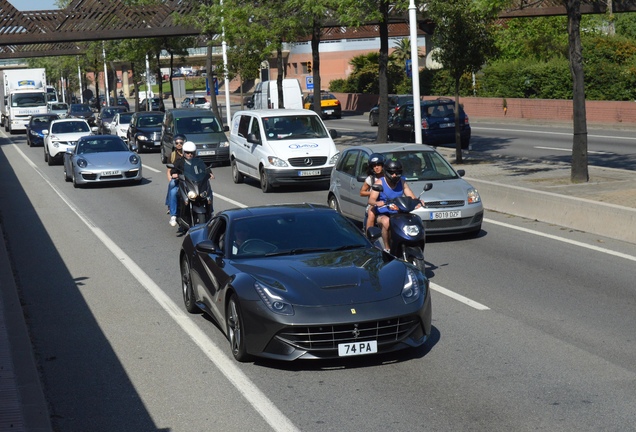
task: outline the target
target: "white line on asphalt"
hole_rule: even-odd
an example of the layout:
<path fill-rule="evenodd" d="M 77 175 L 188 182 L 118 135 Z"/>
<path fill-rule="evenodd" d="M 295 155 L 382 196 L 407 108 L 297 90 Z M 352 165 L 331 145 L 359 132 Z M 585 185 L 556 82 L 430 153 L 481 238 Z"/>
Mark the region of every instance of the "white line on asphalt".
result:
<path fill-rule="evenodd" d="M 15 149 L 44 180 L 51 188 L 94 234 L 104 245 L 129 271 L 166 312 L 199 347 L 205 354 L 272 428 L 273 430 L 282 432 L 299 430 L 256 386 L 226 355 L 204 332 L 193 323 L 189 316 L 185 314 L 141 268 L 63 194 L 55 187 L 38 167 L 21 151 L 16 144 L 12 144 Z"/>
<path fill-rule="evenodd" d="M 484 222 L 490 223 L 508 228 L 543 237 L 577 246 L 614 256 L 633 261 L 636 261 L 636 256 L 630 255 L 600 247 L 569 239 L 549 234 L 544 233 L 526 228 L 520 227 L 486 218 L 484 218 Z"/>
<path fill-rule="evenodd" d="M 465 304 L 475 309 L 483 311 L 486 310 L 490 310 L 490 308 L 484 305 L 470 299 L 447 289 L 432 282 L 431 281 L 430 286 L 431 289 L 449 297 L 455 300 Z"/>
<path fill-rule="evenodd" d="M 473 130 L 498 131 L 513 132 L 520 132 L 534 134 L 546 134 L 557 135 L 572 136 L 572 132 L 565 132 L 543 131 L 519 130 L 513 129 L 495 128 L 483 127 L 479 127 L 471 126 L 472 131 Z M 605 136 L 601 135 L 588 134 L 588 137 L 601 138 L 606 139 L 629 140 L 636 140 L 636 137 Z"/>
<path fill-rule="evenodd" d="M 563 148 L 546 147 L 542 146 L 534 146 L 535 149 L 543 149 L 548 150 L 561 151 L 571 153 L 572 151 L 571 149 Z M 609 155 L 614 153 L 607 152 L 597 151 L 588 150 L 587 153 L 590 154 Z"/>
<path fill-rule="evenodd" d="M 156 173 L 162 172 L 159 170 L 144 164 L 141 165 L 144 167 L 142 168 L 147 169 Z"/>

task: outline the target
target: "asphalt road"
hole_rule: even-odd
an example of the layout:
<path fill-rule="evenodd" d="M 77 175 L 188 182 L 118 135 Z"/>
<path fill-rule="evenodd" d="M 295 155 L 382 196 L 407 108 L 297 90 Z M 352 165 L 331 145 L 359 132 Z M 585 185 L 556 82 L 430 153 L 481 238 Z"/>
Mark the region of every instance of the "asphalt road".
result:
<path fill-rule="evenodd" d="M 24 136 L 13 136 L 14 145 L 3 145 L 0 154 L 3 218 L 23 300 L 56 431 L 199 431 L 208 430 L 399 431 L 426 430 L 533 431 L 620 431 L 633 430 L 636 413 L 636 354 L 633 331 L 636 326 L 636 290 L 632 281 L 636 246 L 501 214 L 487 214 L 482 235 L 475 239 L 443 238 L 429 242 L 426 255 L 433 287 L 433 338 L 428 348 L 382 356 L 330 361 L 285 363 L 264 361 L 239 365 L 232 360 L 227 342 L 214 323 L 199 315 L 187 315 L 182 305 L 177 255 L 181 240 L 165 214 L 166 177 L 158 154 L 143 155 L 145 180 L 142 185 L 75 189 L 62 179 L 62 166 L 46 167 L 41 148 L 27 148 Z M 256 182 L 233 185 L 229 167 L 214 168 L 215 209 L 280 202 L 326 202 L 326 190 L 287 189 L 264 195 Z"/>

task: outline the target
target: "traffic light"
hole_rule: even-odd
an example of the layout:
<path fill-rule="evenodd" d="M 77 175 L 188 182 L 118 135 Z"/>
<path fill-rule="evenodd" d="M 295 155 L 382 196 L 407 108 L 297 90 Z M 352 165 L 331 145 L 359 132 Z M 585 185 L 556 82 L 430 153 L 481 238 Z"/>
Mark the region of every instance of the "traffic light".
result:
<path fill-rule="evenodd" d="M 312 73 L 312 63 L 313 62 L 309 61 L 307 63 L 307 73 Z"/>

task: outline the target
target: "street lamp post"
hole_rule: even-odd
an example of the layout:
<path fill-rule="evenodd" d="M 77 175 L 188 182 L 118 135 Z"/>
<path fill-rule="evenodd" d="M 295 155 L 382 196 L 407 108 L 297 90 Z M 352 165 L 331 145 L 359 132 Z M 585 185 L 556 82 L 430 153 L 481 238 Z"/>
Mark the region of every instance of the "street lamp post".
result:
<path fill-rule="evenodd" d="M 103 40 L 102 44 L 103 52 L 104 77 L 105 91 L 105 98 L 106 106 L 110 106 L 109 99 L 109 94 L 108 79 L 106 62 L 105 49 L 105 45 Z"/>
<path fill-rule="evenodd" d="M 410 0 L 409 9 L 409 17 L 410 39 L 411 47 L 412 75 L 412 83 L 414 115 L 414 121 L 415 143 L 422 144 L 421 114 L 420 93 L 419 72 L 419 53 L 417 41 L 417 29 L 416 8 L 414 0 Z"/>

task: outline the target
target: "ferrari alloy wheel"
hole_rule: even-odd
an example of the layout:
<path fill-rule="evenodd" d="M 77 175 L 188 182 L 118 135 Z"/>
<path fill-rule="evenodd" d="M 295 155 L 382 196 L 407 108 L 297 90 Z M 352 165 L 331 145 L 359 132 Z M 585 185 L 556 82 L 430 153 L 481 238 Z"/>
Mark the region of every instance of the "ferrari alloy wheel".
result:
<path fill-rule="evenodd" d="M 181 263 L 181 268 L 182 290 L 184 303 L 186 310 L 190 313 L 195 313 L 199 312 L 199 308 L 196 306 L 196 302 L 192 286 L 190 274 L 189 264 L 186 258 L 182 258 Z"/>
<path fill-rule="evenodd" d="M 227 307 L 226 318 L 227 332 L 233 356 L 238 362 L 244 362 L 248 360 L 249 356 L 246 351 L 245 344 L 245 331 L 243 327 L 243 322 L 241 310 L 236 294 L 232 294 Z"/>
<path fill-rule="evenodd" d="M 243 175 L 238 169 L 235 158 L 234 160 L 233 158 L 230 163 L 231 165 L 232 175 L 233 181 L 235 184 L 239 184 L 243 182 Z"/>

